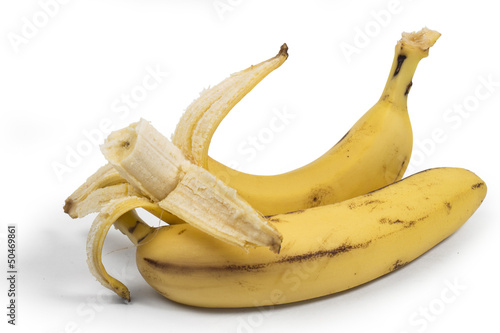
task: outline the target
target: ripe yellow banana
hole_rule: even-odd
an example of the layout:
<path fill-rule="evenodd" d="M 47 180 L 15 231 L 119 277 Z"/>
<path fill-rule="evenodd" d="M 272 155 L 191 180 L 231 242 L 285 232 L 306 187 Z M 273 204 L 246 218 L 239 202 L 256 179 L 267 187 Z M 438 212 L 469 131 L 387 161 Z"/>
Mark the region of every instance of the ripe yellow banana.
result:
<path fill-rule="evenodd" d="M 308 165 L 287 173 L 270 176 L 253 175 L 236 171 L 208 157 L 209 144 L 218 125 L 236 103 L 253 88 L 254 81 L 240 79 L 236 82 L 230 78 L 201 95 L 199 99 L 189 107 L 181 118 L 171 141 L 177 145 L 192 162 L 205 168 L 234 189 L 256 209 L 266 215 L 294 211 L 341 201 L 379 188 L 402 178 L 408 165 L 412 149 L 412 129 L 407 110 L 407 98 L 412 82 L 413 75 L 420 60 L 428 55 L 428 50 L 441 35 L 437 32 L 425 28 L 418 32 L 402 34 L 402 38 L 396 45 L 394 58 L 388 79 L 380 99 L 371 109 L 362 116 L 339 142 L 322 156 Z M 250 68 L 239 73 L 237 77 L 252 76 L 257 69 Z M 218 86 L 223 86 L 233 82 L 232 88 L 222 93 Z M 267 66 L 258 69 L 270 71 L 275 67 Z"/>
<path fill-rule="evenodd" d="M 222 242 L 186 224 L 149 228 L 137 218 L 118 219 L 115 224 L 137 244 L 137 266 L 145 280 L 162 295 L 174 301 L 190 305 L 206 307 L 251 307 L 287 303 L 314 298 L 352 288 L 395 270 L 418 257 L 457 230 L 478 208 L 486 195 L 486 185 L 479 177 L 467 170 L 456 168 L 442 168 L 428 170 L 404 179 L 381 189 L 343 202 L 270 217 L 269 219 L 283 235 L 282 251 L 278 254 L 260 248 L 252 249 L 247 253 L 238 248 Z M 141 225 L 139 236 L 132 233 Z"/>

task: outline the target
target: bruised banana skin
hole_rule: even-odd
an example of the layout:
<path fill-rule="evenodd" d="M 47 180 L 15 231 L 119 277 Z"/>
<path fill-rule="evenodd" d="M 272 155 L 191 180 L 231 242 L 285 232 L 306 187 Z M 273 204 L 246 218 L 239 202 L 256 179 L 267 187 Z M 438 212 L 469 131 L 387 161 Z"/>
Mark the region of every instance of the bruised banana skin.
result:
<path fill-rule="evenodd" d="M 136 259 L 138 268 L 145 280 L 162 295 L 176 302 L 203 307 L 251 307 L 296 302 L 342 291 L 362 284 L 393 271 L 417 258 L 457 230 L 478 209 L 486 194 L 486 184 L 472 172 L 459 168 L 441 168 L 427 170 L 375 191 L 343 202 L 275 216 L 269 218 L 284 236 L 280 254 L 274 254 L 262 248 L 251 249 L 248 253 L 210 237 L 186 224 L 151 228 L 147 241 L 138 243 Z"/>
<path fill-rule="evenodd" d="M 213 174 L 233 188 L 256 209 L 266 215 L 288 212 L 337 202 L 357 196 L 389 184 L 402 178 L 410 160 L 413 140 L 412 130 L 407 108 L 407 98 L 412 82 L 413 75 L 420 60 L 428 55 L 428 50 L 441 35 L 437 32 L 425 28 L 418 32 L 403 33 L 403 37 L 396 45 L 393 63 L 384 89 L 379 101 L 361 117 L 340 141 L 321 157 L 307 165 L 283 174 L 269 176 L 255 175 L 239 172 L 208 157 L 208 147 L 213 134 L 222 119 L 230 110 L 219 111 L 219 117 L 197 117 L 203 120 L 192 126 L 193 116 L 181 118 L 178 127 L 183 129 L 190 128 L 189 135 L 177 129 L 172 139 L 193 162 L 206 168 Z M 199 143 L 197 147 L 184 142 L 195 139 Z M 204 104 L 205 94 L 198 99 L 198 104 Z"/>

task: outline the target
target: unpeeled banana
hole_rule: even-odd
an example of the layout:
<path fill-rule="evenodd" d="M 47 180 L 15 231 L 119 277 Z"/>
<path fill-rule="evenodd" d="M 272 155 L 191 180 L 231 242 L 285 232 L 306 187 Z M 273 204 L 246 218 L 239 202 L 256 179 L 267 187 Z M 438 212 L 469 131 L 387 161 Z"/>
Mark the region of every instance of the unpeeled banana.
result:
<path fill-rule="evenodd" d="M 450 235 L 462 225 L 480 205 L 486 194 L 486 184 L 473 173 L 463 169 L 443 168 L 433 169 L 411 176 L 377 191 L 338 203 L 291 213 L 275 215 L 269 219 L 284 237 L 280 254 L 275 254 L 259 248 L 250 250 L 248 254 L 236 248 L 215 239 L 185 224 L 151 229 L 151 236 L 137 245 L 137 265 L 144 279 L 159 293 L 176 302 L 203 307 L 248 307 L 288 303 L 326 295 L 351 288 L 390 272 L 410 262 Z"/>
<path fill-rule="evenodd" d="M 404 33 L 395 48 L 395 53 L 388 79 L 379 101 L 359 119 L 341 140 L 322 156 L 309 164 L 287 173 L 269 176 L 252 175 L 232 169 L 208 157 L 209 145 L 216 128 L 234 105 L 235 99 L 239 101 L 252 88 L 251 81 L 239 80 L 221 97 L 220 87 L 233 82 L 232 77 L 202 94 L 200 98 L 188 108 L 181 118 L 171 141 L 178 146 L 192 162 L 205 168 L 232 187 L 255 208 L 266 215 L 304 209 L 341 201 L 376 189 L 389 184 L 402 178 L 410 160 L 413 135 L 407 108 L 407 97 L 411 87 L 413 75 L 420 60 L 428 55 L 429 49 L 441 35 L 437 32 L 425 28 L 418 32 Z M 248 69 L 238 74 L 252 76 L 252 72 Z M 214 108 L 211 100 L 218 100 Z M 199 104 L 210 107 L 201 108 Z"/>
<path fill-rule="evenodd" d="M 114 225 L 137 246 L 137 267 L 147 282 L 165 297 L 181 303 L 206 307 L 243 307 L 282 304 L 318 297 L 351 288 L 393 271 L 418 257 L 458 229 L 477 209 L 486 195 L 486 184 L 472 172 L 457 168 L 431 169 L 401 180 L 411 153 L 411 129 L 406 108 L 406 100 L 416 66 L 440 35 L 436 32 L 424 29 L 418 33 L 404 34 L 397 46 L 391 73 L 380 101 L 360 119 L 342 140 L 320 159 L 294 172 L 272 177 L 262 177 L 237 173 L 208 158 L 208 147 L 214 131 L 230 109 L 265 76 L 283 63 L 287 56 L 285 44 L 276 57 L 234 75 L 214 89 L 207 91 L 188 109 L 176 131 L 172 143 L 144 120 L 112 133 L 100 148 L 109 163 L 92 176 L 65 201 L 64 211 L 74 218 L 97 212 L 87 240 L 87 260 L 90 270 L 102 284 L 130 301 L 130 292 L 125 285 L 108 274 L 102 263 L 102 247 L 109 228 Z M 136 208 L 142 208 L 167 222 L 168 226 L 150 228 L 136 213 Z M 225 184 L 217 176 L 222 170 L 230 175 Z M 325 188 L 346 193 L 324 192 Z"/>

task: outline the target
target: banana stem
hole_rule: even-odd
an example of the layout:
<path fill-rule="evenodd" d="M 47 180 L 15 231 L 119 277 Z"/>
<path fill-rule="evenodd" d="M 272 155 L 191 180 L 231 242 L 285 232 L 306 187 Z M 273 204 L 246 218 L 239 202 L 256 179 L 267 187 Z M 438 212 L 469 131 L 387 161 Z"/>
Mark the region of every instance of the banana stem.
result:
<path fill-rule="evenodd" d="M 427 57 L 430 47 L 433 46 L 441 34 L 435 31 L 425 28 L 417 32 L 407 33 L 403 33 L 401 39 L 397 44 L 395 48 L 395 54 L 389 77 L 380 100 L 398 105 L 405 109 L 407 105 L 407 97 L 412 85 L 412 79 L 418 64 L 421 59 Z"/>
<path fill-rule="evenodd" d="M 151 227 L 140 218 L 135 210 L 131 210 L 118 218 L 114 224 L 114 226 L 130 239 L 134 245 L 138 245 L 145 240 L 148 236 L 152 234 L 155 229 Z"/>

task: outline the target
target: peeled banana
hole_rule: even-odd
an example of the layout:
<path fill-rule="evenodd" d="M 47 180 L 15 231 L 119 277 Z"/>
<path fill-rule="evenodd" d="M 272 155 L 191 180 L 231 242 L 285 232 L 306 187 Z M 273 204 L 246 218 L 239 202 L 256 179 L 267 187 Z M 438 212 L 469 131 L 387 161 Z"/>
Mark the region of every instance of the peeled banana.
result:
<path fill-rule="evenodd" d="M 162 208 L 211 235 L 222 240 L 244 248 L 251 246 L 268 246 L 272 251 L 279 252 L 281 241 L 281 237 L 273 227 L 256 211 L 247 203 L 241 199 L 234 189 L 228 187 L 203 168 L 195 165 L 186 160 L 182 152 L 148 122 L 143 119 L 141 121 L 123 129 L 111 133 L 101 148 L 104 155 L 107 159 L 123 177 L 139 191 Z"/>
<path fill-rule="evenodd" d="M 278 54 L 274 57 L 233 75 L 222 83 L 202 93 L 200 97 L 192 103 L 184 115 L 184 124 L 190 132 L 190 126 L 194 126 L 200 122 L 200 118 L 204 117 L 202 123 L 211 117 L 222 120 L 229 110 L 260 81 L 272 71 L 282 65 L 288 56 L 287 52 L 288 47 L 283 43 Z M 111 186 L 128 182 L 110 162 L 93 174 L 75 191 L 65 200 L 64 211 L 73 218 L 80 218 L 99 210 L 106 201 L 126 195 L 126 193 L 118 193 Z M 184 221 L 166 211 L 158 217 L 168 223 L 181 223 Z M 187 146 L 177 145 L 184 154 L 184 158 L 193 163 L 192 155 L 184 153 L 192 148 L 191 141 L 185 140 Z M 87 198 L 95 191 L 100 191 L 101 204 L 95 202 L 94 197 Z M 224 111 L 223 115 L 217 114 Z M 178 138 L 180 134 L 173 136 Z M 128 189 L 122 186 L 122 190 Z M 144 195 L 139 192 L 139 196 Z"/>
<path fill-rule="evenodd" d="M 341 140 L 322 156 L 309 164 L 297 169 L 283 174 L 268 176 L 247 174 L 230 168 L 208 157 L 209 145 L 216 128 L 231 109 L 253 86 L 254 81 L 250 81 L 254 71 L 265 69 L 269 71 L 274 70 L 272 66 L 251 68 L 238 73 L 238 77 L 248 75 L 248 80 L 240 80 L 220 97 L 221 92 L 219 87 L 234 82 L 232 77 L 202 94 L 198 100 L 189 107 L 179 121 L 172 140 L 192 162 L 204 167 L 234 189 L 256 209 L 266 215 L 281 213 L 329 204 L 357 196 L 389 184 L 402 178 L 410 160 L 413 138 L 411 125 L 407 109 L 407 97 L 411 87 L 413 75 L 420 60 L 428 55 L 429 49 L 441 35 L 437 32 L 425 28 L 418 32 L 403 33 L 401 40 L 396 44 L 394 59 L 386 84 L 379 101 L 359 119 Z M 216 107 L 210 107 L 213 99 L 217 100 Z M 272 60 L 277 62 L 279 58 Z"/>
<path fill-rule="evenodd" d="M 97 188 L 94 183 L 107 183 L 108 176 L 95 175 L 89 178 L 90 184 L 85 184 L 69 197 L 77 199 L 77 204 L 71 199 L 67 199 L 64 209 L 70 216 L 81 217 L 92 212 L 100 212 L 93 223 L 87 239 L 87 260 L 90 271 L 102 285 L 112 290 L 125 299 L 130 299 L 129 291 L 122 283 L 107 273 L 102 263 L 102 248 L 109 228 L 120 218 L 126 220 L 134 209 L 142 208 L 167 221 L 173 220 L 173 223 L 188 223 L 206 234 L 246 250 L 250 247 L 265 246 L 278 253 L 280 249 L 282 238 L 277 229 L 238 195 L 234 189 L 230 188 L 204 169 L 189 162 L 180 150 L 146 121 L 142 119 L 138 122 L 110 134 L 100 149 L 110 164 L 120 175 L 118 183 Z M 146 229 L 135 225 L 128 228 L 128 232 Z M 100 175 L 109 175 L 108 165 L 101 169 Z M 121 184 L 121 178 L 127 181 Z M 94 188 L 88 193 L 87 188 Z"/>

